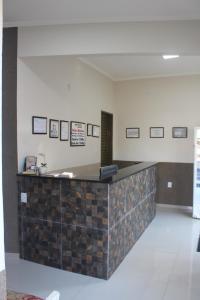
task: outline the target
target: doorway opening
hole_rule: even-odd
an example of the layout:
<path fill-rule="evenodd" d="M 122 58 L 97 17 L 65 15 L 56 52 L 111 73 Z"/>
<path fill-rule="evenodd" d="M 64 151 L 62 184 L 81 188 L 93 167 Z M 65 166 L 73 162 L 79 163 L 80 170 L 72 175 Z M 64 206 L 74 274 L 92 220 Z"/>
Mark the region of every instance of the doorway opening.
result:
<path fill-rule="evenodd" d="M 112 164 L 113 158 L 113 114 L 103 111 L 101 111 L 101 165 L 103 166 Z"/>

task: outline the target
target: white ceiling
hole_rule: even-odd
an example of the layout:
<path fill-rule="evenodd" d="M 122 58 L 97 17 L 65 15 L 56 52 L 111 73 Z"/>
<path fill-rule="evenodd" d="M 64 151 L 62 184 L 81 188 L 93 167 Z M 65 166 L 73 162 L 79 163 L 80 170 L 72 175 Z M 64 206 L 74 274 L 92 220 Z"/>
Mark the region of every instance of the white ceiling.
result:
<path fill-rule="evenodd" d="M 185 75 L 189 75 L 200 74 L 200 56 L 181 56 L 179 59 L 165 60 L 160 56 L 152 56 L 122 55 L 90 55 L 80 57 L 81 60 L 107 76 L 115 81 L 124 80 L 143 78 L 161 77 Z"/>
<path fill-rule="evenodd" d="M 200 19 L 200 0 L 4 0 L 4 24 L 9 26 L 32 25 L 55 24 L 83 23 L 104 22 L 135 21 L 169 20 L 179 20 Z"/>
<path fill-rule="evenodd" d="M 200 19 L 200 0 L 4 0 L 4 26 L 21 26 L 61 24 L 115 22 L 126 21 L 185 20 Z M 85 62 L 114 80 L 123 80 L 135 78 L 154 77 L 161 77 L 166 76 L 200 74 L 200 56 L 185 56 L 175 60 L 165 61 L 159 56 L 145 56 L 123 55 L 100 55 L 96 56 L 92 56 L 80 57 Z"/>

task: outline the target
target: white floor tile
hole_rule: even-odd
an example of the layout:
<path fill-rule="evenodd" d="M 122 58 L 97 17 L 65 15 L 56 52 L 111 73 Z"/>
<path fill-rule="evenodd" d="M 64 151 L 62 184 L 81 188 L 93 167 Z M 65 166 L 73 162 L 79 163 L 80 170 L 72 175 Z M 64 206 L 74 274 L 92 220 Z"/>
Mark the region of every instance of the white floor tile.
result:
<path fill-rule="evenodd" d="M 61 300 L 123 300 L 195 300 L 200 299 L 200 253 L 196 252 L 197 244 L 200 231 L 200 221 L 191 218 L 191 212 L 187 210 L 180 210 L 176 208 L 163 208 L 159 207 L 157 210 L 157 216 L 127 256 L 113 275 L 108 281 L 93 278 L 59 270 L 24 261 L 17 258 L 11 255 L 6 255 L 7 277 L 8 288 L 18 291 L 32 293 L 45 298 L 54 289 L 59 290 L 61 294 Z"/>

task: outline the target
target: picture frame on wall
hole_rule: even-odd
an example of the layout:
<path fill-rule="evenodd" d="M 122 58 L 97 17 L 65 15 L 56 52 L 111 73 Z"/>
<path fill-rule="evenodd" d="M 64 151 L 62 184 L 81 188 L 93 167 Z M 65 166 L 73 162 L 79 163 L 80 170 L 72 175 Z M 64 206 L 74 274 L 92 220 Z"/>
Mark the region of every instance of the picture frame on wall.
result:
<path fill-rule="evenodd" d="M 140 128 L 136 127 L 132 128 L 126 128 L 126 138 L 140 138 Z"/>
<path fill-rule="evenodd" d="M 32 117 L 32 134 L 45 134 L 43 135 L 47 134 L 47 117 L 33 116 Z"/>
<path fill-rule="evenodd" d="M 86 132 L 85 130 L 86 124 L 82 122 L 71 121 L 70 124 L 70 146 L 85 146 L 86 144 Z"/>
<path fill-rule="evenodd" d="M 49 121 L 49 137 L 52 138 L 58 138 L 59 136 L 59 120 L 51 119 Z"/>
<path fill-rule="evenodd" d="M 187 138 L 188 136 L 188 128 L 186 127 L 173 127 L 172 130 L 172 137 L 175 138 Z"/>
<path fill-rule="evenodd" d="M 88 123 L 87 126 L 87 136 L 92 136 L 93 126 L 92 124 Z"/>
<path fill-rule="evenodd" d="M 150 127 L 150 138 L 164 138 L 164 127 Z"/>
<path fill-rule="evenodd" d="M 60 123 L 60 140 L 63 141 L 68 141 L 69 139 L 69 122 L 67 121 L 61 120 Z"/>
<path fill-rule="evenodd" d="M 99 138 L 100 134 L 100 126 L 96 125 L 93 125 L 92 130 L 92 136 L 98 138 Z"/>

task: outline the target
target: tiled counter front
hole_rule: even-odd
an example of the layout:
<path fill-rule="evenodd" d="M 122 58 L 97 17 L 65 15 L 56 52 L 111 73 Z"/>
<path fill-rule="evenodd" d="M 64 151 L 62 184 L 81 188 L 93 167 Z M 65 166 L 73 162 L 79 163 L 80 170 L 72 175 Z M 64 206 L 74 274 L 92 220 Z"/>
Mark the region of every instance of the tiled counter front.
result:
<path fill-rule="evenodd" d="M 154 201 L 155 189 L 155 166 L 112 184 L 50 178 L 18 176 L 19 220 L 20 252 L 21 258 L 57 268 L 100 278 L 108 279 L 128 252 L 155 215 L 155 205 Z M 21 203 L 20 196 L 22 192 L 27 193 L 28 199 L 27 203 Z"/>
<path fill-rule="evenodd" d="M 19 208 L 20 254 L 21 258 L 54 267 L 74 272 L 107 279 L 108 238 L 108 184 L 97 183 L 66 180 L 50 178 L 18 176 L 19 202 Z M 27 203 L 20 203 L 20 196 L 21 192 L 27 193 L 28 199 Z"/>
<path fill-rule="evenodd" d="M 110 277 L 135 243 L 146 228 L 155 216 L 156 211 L 155 204 L 156 182 L 156 167 L 151 167 L 141 172 L 110 185 L 109 190 L 109 256 L 108 277 Z"/>

